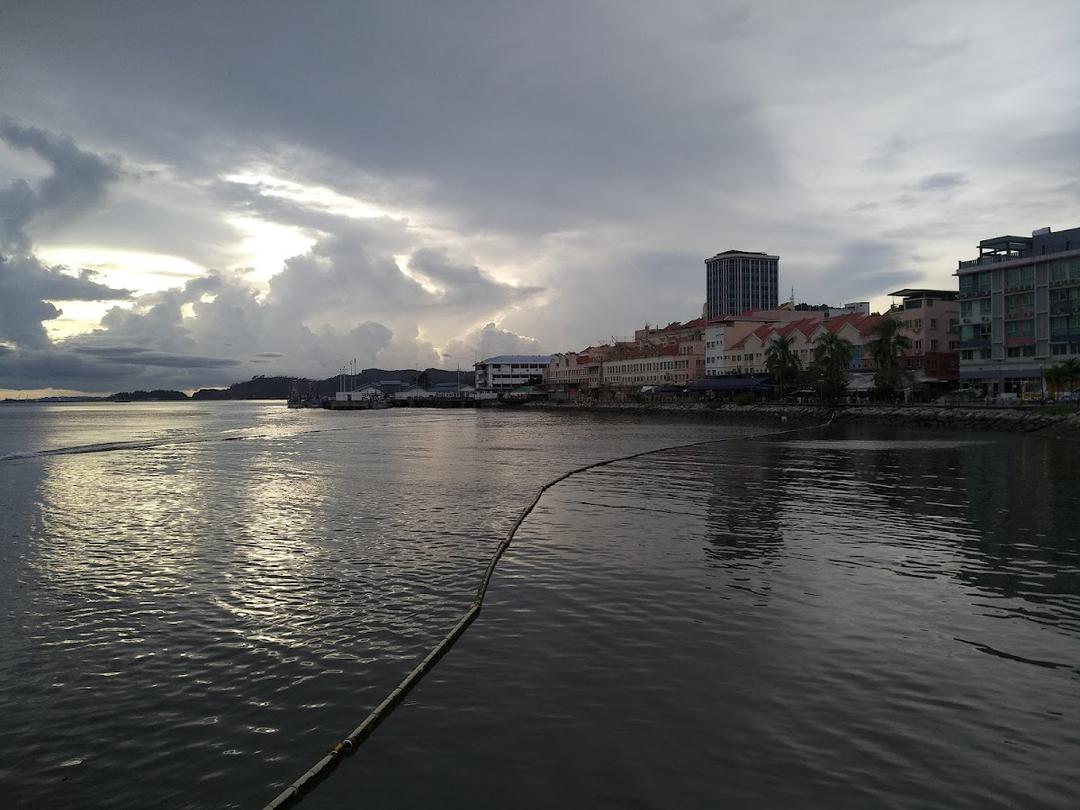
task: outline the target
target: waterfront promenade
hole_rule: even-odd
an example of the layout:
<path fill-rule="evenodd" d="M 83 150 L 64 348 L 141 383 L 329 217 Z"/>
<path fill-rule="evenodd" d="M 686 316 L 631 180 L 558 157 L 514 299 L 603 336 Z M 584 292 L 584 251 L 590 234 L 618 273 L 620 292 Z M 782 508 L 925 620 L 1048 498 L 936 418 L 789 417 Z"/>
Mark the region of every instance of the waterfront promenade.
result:
<path fill-rule="evenodd" d="M 1031 406 L 1003 407 L 975 405 L 930 405 L 845 404 L 836 406 L 772 403 L 745 405 L 675 400 L 671 401 L 587 403 L 583 402 L 545 403 L 528 403 L 527 408 L 561 411 L 629 412 L 669 416 L 678 415 L 714 416 L 737 419 L 794 420 L 821 421 L 831 418 L 838 422 L 872 422 L 927 427 L 954 427 L 969 430 L 986 430 L 1020 432 L 1051 430 L 1054 434 L 1080 438 L 1080 410 L 1056 406 Z"/>

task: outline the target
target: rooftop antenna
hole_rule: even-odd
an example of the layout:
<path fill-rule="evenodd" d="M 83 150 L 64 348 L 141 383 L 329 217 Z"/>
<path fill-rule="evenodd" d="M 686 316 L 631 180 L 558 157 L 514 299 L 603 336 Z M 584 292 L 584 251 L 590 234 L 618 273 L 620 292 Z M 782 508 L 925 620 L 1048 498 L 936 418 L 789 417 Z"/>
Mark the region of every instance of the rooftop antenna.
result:
<path fill-rule="evenodd" d="M 790 302 L 793 307 L 794 307 L 795 303 L 795 289 L 793 285 L 791 288 L 791 295 Z"/>

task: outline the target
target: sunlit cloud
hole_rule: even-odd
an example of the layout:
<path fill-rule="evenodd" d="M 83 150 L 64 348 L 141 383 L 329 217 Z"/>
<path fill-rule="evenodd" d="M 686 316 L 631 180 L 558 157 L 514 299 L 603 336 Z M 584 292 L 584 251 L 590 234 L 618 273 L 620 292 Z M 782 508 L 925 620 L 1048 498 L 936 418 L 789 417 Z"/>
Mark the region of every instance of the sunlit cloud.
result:
<path fill-rule="evenodd" d="M 41 261 L 51 265 L 62 265 L 75 269 L 90 269 L 96 273 L 96 280 L 105 285 L 130 289 L 138 293 L 156 292 L 178 286 L 185 280 L 205 275 L 208 269 L 189 260 L 171 255 L 122 250 L 101 246 L 42 245 L 36 252 Z"/>
<path fill-rule="evenodd" d="M 392 212 L 352 196 L 345 195 L 323 186 L 308 185 L 268 174 L 254 173 L 235 173 L 224 176 L 224 180 L 245 185 L 256 186 L 264 196 L 277 197 L 340 216 L 356 219 L 387 217 L 398 218 L 402 216 L 401 212 Z"/>
<path fill-rule="evenodd" d="M 62 312 L 60 317 L 44 322 L 45 328 L 51 340 L 55 342 L 76 335 L 88 332 L 97 327 L 102 317 L 115 303 L 80 301 L 52 301 Z"/>
<path fill-rule="evenodd" d="M 237 246 L 235 256 L 239 266 L 251 268 L 246 277 L 253 281 L 264 282 L 283 270 L 285 259 L 305 253 L 315 244 L 315 238 L 298 228 L 247 216 L 230 216 L 227 222 L 244 235 Z"/>

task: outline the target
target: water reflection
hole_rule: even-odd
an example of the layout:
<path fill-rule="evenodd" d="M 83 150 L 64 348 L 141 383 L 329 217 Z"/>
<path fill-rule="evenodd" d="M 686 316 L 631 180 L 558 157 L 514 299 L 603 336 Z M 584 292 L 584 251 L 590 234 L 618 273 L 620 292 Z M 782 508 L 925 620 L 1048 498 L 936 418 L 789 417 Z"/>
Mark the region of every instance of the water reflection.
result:
<path fill-rule="evenodd" d="M 1030 449 L 1031 437 L 987 437 L 838 428 L 813 441 L 752 442 L 653 456 L 589 472 L 553 488 L 525 524 L 500 567 L 483 614 L 461 643 L 370 745 L 308 800 L 314 808 L 340 806 L 361 788 L 374 803 L 398 807 L 468 804 L 473 807 L 622 806 L 1072 806 L 1080 736 L 1071 720 L 1080 710 L 1075 661 L 1080 659 L 1080 629 L 1075 622 L 1075 541 L 1041 544 L 1040 532 L 1074 538 L 1080 491 L 1048 486 L 1048 494 L 1017 506 L 1015 490 L 979 491 L 986 469 L 1039 488 L 1049 475 L 1073 476 L 1075 461 L 1060 467 L 1052 444 Z M 1006 587 L 996 577 L 1002 568 L 1016 574 Z"/>
<path fill-rule="evenodd" d="M 570 480 L 549 492 L 516 540 L 480 620 L 368 751 L 362 767 L 364 794 L 383 807 L 462 803 L 692 806 L 805 801 L 880 804 L 906 794 L 948 800 L 947 784 L 975 785 L 973 798 L 1051 804 L 1062 796 L 1061 761 L 1075 759 L 1076 672 L 1056 665 L 1080 659 L 1076 610 L 1077 463 L 1029 438 L 837 430 L 808 441 L 735 442 L 616 464 Z M 0 463 L 0 616 L 0 686 L 6 733 L 0 737 L 0 776 L 18 806 L 89 805 L 250 806 L 266 800 L 376 703 L 457 618 L 494 546 L 538 483 L 587 461 L 746 429 L 630 418 L 517 413 L 291 413 L 270 406 L 224 403 L 172 421 L 198 433 L 263 437 Z M 171 420 L 153 410 L 124 412 L 149 422 L 109 427 L 111 437 L 152 434 Z M 1012 790 L 982 765 L 993 761 L 1021 787 Z M 336 806 L 356 799 L 347 777 Z"/>

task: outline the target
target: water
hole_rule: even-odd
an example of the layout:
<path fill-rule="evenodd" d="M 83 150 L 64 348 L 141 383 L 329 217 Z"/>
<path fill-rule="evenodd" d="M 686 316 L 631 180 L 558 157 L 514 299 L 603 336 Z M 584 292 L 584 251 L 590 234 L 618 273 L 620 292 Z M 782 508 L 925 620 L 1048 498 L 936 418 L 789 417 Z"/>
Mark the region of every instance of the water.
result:
<path fill-rule="evenodd" d="M 365 803 L 381 807 L 718 806 L 1075 807 L 1080 799 L 1073 779 L 1080 756 L 1080 468 L 1075 446 L 1038 437 L 850 427 L 668 452 L 589 471 L 553 487 L 525 523 L 497 572 L 480 619 L 385 725 L 303 803 L 314 807 Z M 257 403 L 129 404 L 0 408 L 0 761 L 0 787 L 14 806 L 258 807 L 299 774 L 362 718 L 463 612 L 491 552 L 537 484 L 581 463 L 675 443 L 759 432 L 762 427 L 589 415 L 452 411 L 310 412 Z M 39 455 L 43 450 L 101 444 L 110 451 Z"/>

